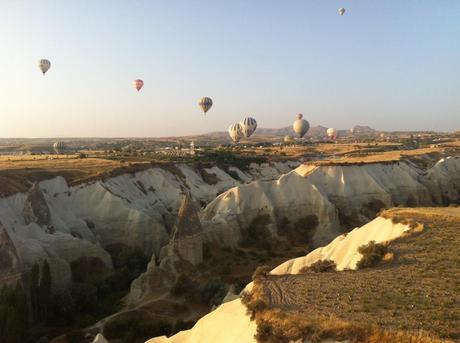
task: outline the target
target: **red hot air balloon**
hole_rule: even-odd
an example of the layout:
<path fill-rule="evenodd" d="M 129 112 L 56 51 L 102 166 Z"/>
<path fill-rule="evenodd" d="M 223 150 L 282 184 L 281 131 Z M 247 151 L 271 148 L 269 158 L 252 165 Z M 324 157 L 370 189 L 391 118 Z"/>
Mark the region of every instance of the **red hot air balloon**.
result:
<path fill-rule="evenodd" d="M 138 91 L 142 88 L 144 84 L 143 80 L 139 79 L 137 79 L 133 81 L 133 85 L 136 90 Z"/>

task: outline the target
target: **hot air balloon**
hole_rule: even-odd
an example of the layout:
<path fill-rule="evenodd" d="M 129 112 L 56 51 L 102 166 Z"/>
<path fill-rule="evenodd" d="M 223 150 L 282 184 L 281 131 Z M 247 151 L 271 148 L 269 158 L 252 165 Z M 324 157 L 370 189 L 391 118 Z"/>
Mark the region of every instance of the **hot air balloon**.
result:
<path fill-rule="evenodd" d="M 302 119 L 303 118 L 303 114 L 302 113 L 298 113 L 296 116 L 297 119 Z"/>
<path fill-rule="evenodd" d="M 257 127 L 257 122 L 254 118 L 248 117 L 240 121 L 241 130 L 245 137 L 250 137 L 255 131 Z"/>
<path fill-rule="evenodd" d="M 349 130 L 352 135 L 355 134 L 356 129 L 353 127 L 354 128 L 350 128 L 350 130 Z"/>
<path fill-rule="evenodd" d="M 199 105 L 202 109 L 205 115 L 208 112 L 211 107 L 212 107 L 213 103 L 212 99 L 208 97 L 204 97 L 200 99 L 199 104 Z"/>
<path fill-rule="evenodd" d="M 244 136 L 243 134 L 241 125 L 238 123 L 230 125 L 230 126 L 228 130 L 230 137 L 234 143 L 238 143 L 240 139 Z"/>
<path fill-rule="evenodd" d="M 330 128 L 326 130 L 328 131 L 326 132 L 329 139 L 334 140 L 337 138 L 337 134 L 338 134 L 337 130 L 334 128 Z"/>
<path fill-rule="evenodd" d="M 38 65 L 44 76 L 49 69 L 50 69 L 51 65 L 50 61 L 46 59 L 40 59 L 38 63 Z"/>
<path fill-rule="evenodd" d="M 339 8 L 338 11 L 341 16 L 343 16 L 346 11 L 345 8 Z"/>
<path fill-rule="evenodd" d="M 143 80 L 139 79 L 137 79 L 133 81 L 133 85 L 136 90 L 138 91 L 142 88 L 144 84 Z"/>
<path fill-rule="evenodd" d="M 286 135 L 283 140 L 284 140 L 285 145 L 286 144 L 290 144 L 294 142 L 294 141 L 293 137 L 292 137 L 288 135 Z"/>
<path fill-rule="evenodd" d="M 66 148 L 64 143 L 62 141 L 58 141 L 53 144 L 53 148 L 56 154 L 62 154 L 65 149 Z"/>
<path fill-rule="evenodd" d="M 310 127 L 308 121 L 304 120 L 302 114 L 298 114 L 296 119 L 293 124 L 293 129 L 296 134 L 298 134 L 299 138 L 301 138 L 306 134 Z"/>

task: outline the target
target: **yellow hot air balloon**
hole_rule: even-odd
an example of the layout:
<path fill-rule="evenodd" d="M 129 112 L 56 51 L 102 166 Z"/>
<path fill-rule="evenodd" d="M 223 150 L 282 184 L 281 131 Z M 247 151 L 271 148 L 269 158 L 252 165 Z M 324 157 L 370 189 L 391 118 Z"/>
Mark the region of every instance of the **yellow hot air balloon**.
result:
<path fill-rule="evenodd" d="M 204 97 L 200 99 L 199 104 L 199 105 L 202 109 L 205 115 L 208 112 L 211 107 L 212 107 L 213 103 L 212 99 L 208 97 Z"/>
<path fill-rule="evenodd" d="M 304 120 L 302 114 L 298 114 L 296 119 L 293 124 L 293 129 L 296 134 L 301 138 L 307 133 L 310 127 L 308 121 Z"/>

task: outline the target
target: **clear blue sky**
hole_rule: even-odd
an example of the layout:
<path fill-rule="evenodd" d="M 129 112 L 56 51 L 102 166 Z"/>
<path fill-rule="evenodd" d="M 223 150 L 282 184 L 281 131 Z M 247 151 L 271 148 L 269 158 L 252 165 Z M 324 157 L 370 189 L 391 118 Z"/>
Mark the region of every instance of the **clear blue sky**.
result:
<path fill-rule="evenodd" d="M 302 112 L 311 124 L 347 128 L 355 124 L 368 125 L 381 130 L 460 130 L 460 0 L 364 0 L 358 1 L 314 0 L 143 0 L 40 0 L 0 0 L 0 66 L 0 137 L 101 136 L 158 136 L 192 134 L 225 129 L 246 115 L 257 117 L 260 127 L 278 127 L 290 125 L 298 112 Z M 216 104 L 204 118 L 197 105 L 198 98 L 205 95 L 212 97 Z M 44 78 L 36 66 L 39 58 L 48 58 L 53 65 Z M 138 95 L 131 83 L 136 77 L 145 80 L 144 88 Z M 348 11 L 342 18 L 337 13 L 338 7 L 345 7 Z"/>

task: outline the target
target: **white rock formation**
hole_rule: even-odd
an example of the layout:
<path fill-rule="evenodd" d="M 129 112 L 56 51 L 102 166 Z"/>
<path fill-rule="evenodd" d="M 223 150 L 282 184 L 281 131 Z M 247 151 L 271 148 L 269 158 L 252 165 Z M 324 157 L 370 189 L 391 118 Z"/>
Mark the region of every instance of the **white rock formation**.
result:
<path fill-rule="evenodd" d="M 110 257 L 103 247 L 118 242 L 141 247 L 148 256 L 154 253 L 159 254 L 160 248 L 169 241 L 169 232 L 176 218 L 184 192 L 189 191 L 194 199 L 202 204 L 213 200 L 217 194 L 244 181 L 251 181 L 268 168 L 270 177 L 277 177 L 292 165 L 292 161 L 280 164 L 264 166 L 254 165 L 248 174 L 233 167 L 233 171 L 242 176 L 241 180 L 234 179 L 228 174 L 216 167 L 205 170 L 216 175 L 219 181 L 212 185 L 205 183 L 198 172 L 184 164 L 175 165 L 170 168 L 153 167 L 145 171 L 108 178 L 74 186 L 69 186 L 63 177 L 58 177 L 35 184 L 28 193 L 20 193 L 4 198 L 0 198 L 0 220 L 14 243 L 26 269 L 30 268 L 35 262 L 45 259 L 49 260 L 52 273 L 60 274 L 57 286 L 62 287 L 70 280 L 70 270 L 69 263 L 83 256 L 100 258 L 108 267 L 112 266 Z"/>
<path fill-rule="evenodd" d="M 202 225 L 209 240 L 213 240 L 229 245 L 236 245 L 241 236 L 241 231 L 247 229 L 251 222 L 260 215 L 267 214 L 271 218 L 269 228 L 273 237 L 282 231 L 283 227 L 278 227 L 279 220 L 285 217 L 292 223 L 307 215 L 317 215 L 319 222 L 312 243 L 318 246 L 326 243 L 336 236 L 341 229 L 358 226 L 372 219 L 381 208 L 387 208 L 401 205 L 408 206 L 443 204 L 451 202 L 460 202 L 460 158 L 453 157 L 440 160 L 436 165 L 424 172 L 415 165 L 406 161 L 352 165 L 303 165 L 274 181 L 266 182 L 258 181 L 235 187 L 220 195 L 206 207 L 202 214 Z"/>
<path fill-rule="evenodd" d="M 402 224 L 394 224 L 391 219 L 386 219 L 382 217 L 378 217 L 362 227 L 354 229 L 349 233 L 339 236 L 326 246 L 318 248 L 308 254 L 308 255 L 290 260 L 280 265 L 271 271 L 271 274 L 279 275 L 290 274 L 297 274 L 304 267 L 309 266 L 315 262 L 321 260 L 331 260 L 335 262 L 338 270 L 351 269 L 356 269 L 356 265 L 362 256 L 358 251 L 359 247 L 373 241 L 380 243 L 390 241 L 399 237 L 405 232 L 409 230 L 409 226 Z"/>
<path fill-rule="evenodd" d="M 108 343 L 108 342 L 101 333 L 97 334 L 92 343 Z"/>

